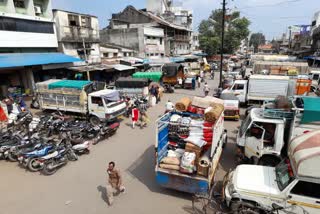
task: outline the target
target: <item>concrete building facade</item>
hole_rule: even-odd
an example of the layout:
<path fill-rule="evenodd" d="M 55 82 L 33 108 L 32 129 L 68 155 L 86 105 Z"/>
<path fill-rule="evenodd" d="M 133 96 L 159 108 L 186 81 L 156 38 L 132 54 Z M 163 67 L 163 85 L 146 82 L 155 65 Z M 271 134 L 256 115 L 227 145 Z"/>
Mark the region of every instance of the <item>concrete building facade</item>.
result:
<path fill-rule="evenodd" d="M 139 52 L 139 57 L 154 57 L 190 54 L 191 52 L 191 35 L 192 31 L 182 26 L 176 25 L 167 21 L 162 17 L 155 14 L 149 11 L 139 10 L 131 6 L 129 6 L 121 12 L 117 14 L 113 14 L 108 27 L 100 31 L 101 41 L 107 43 L 112 43 L 132 48 Z"/>
<path fill-rule="evenodd" d="M 126 47 L 122 47 L 117 45 L 109 44 L 100 44 L 100 48 L 101 58 L 115 59 L 125 57 L 134 57 L 136 56 L 136 52 L 132 49 Z"/>
<path fill-rule="evenodd" d="M 56 50 L 58 46 L 54 25 L 52 18 L 51 0 L 1 0 L 0 5 L 0 53 L 13 53 L 36 52 L 51 52 Z"/>
<path fill-rule="evenodd" d="M 99 25 L 98 18 L 95 16 L 60 10 L 54 9 L 53 12 L 53 16 L 56 24 L 56 28 L 59 47 L 59 51 L 71 56 L 77 57 L 83 60 L 87 61 L 88 64 L 96 64 L 101 62 L 100 46 Z"/>

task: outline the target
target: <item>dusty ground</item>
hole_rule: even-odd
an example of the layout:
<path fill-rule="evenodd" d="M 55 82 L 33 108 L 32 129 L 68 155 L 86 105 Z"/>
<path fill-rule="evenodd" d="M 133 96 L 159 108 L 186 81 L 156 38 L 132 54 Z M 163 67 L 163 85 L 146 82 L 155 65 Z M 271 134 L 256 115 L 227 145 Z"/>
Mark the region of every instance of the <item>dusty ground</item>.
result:
<path fill-rule="evenodd" d="M 175 94 L 166 94 L 161 103 L 148 111 L 152 121 L 146 129 L 132 129 L 128 126 L 129 120 L 123 121 L 120 128 L 115 136 L 95 146 L 90 155 L 82 156 L 79 161 L 69 164 L 50 177 L 43 176 L 37 173 L 32 173 L 20 168 L 17 164 L 4 161 L 0 161 L 0 214 L 7 214 L 90 214 L 113 213 L 133 213 L 137 214 L 162 213 L 176 214 L 181 213 L 192 213 L 191 204 L 191 195 L 162 188 L 155 183 L 154 172 L 155 119 L 164 112 L 164 103 L 170 98 L 173 102 L 184 96 L 204 95 L 201 88 L 194 91 L 176 90 Z M 116 167 L 123 171 L 124 183 L 127 189 L 126 193 L 115 198 L 115 204 L 111 207 L 107 206 L 105 194 L 106 169 L 108 161 L 116 161 Z M 224 124 L 228 131 L 229 143 L 224 151 L 217 178 L 222 179 L 224 173 L 234 166 L 235 131 L 240 122 L 228 121 Z M 209 82 L 211 89 L 217 87 L 217 80 Z"/>

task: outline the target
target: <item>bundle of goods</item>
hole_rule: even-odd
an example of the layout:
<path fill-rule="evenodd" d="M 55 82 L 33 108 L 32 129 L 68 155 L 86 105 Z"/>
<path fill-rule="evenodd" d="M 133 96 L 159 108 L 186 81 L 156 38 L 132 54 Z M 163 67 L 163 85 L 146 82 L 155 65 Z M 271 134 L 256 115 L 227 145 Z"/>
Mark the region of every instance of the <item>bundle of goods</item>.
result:
<path fill-rule="evenodd" d="M 206 109 L 207 108 L 209 107 L 213 104 L 222 104 L 223 106 L 224 102 L 224 101 L 220 99 L 214 97 L 210 97 L 209 96 L 205 97 L 194 97 L 192 101 L 192 106 L 193 106 Z"/>
<path fill-rule="evenodd" d="M 185 97 L 187 98 L 182 98 L 181 100 L 176 103 L 175 107 L 177 111 L 179 111 L 183 112 L 187 111 L 189 106 L 190 106 L 192 101 L 190 100 L 192 99 Z"/>
<path fill-rule="evenodd" d="M 213 128 L 214 124 L 201 119 L 190 116 L 182 116 L 178 114 L 173 114 L 170 119 L 169 126 L 168 147 L 168 151 L 166 156 L 160 161 L 160 168 L 179 171 L 184 174 L 192 174 L 198 172 L 197 174 L 201 176 L 206 176 L 208 173 L 209 165 L 205 166 L 205 163 L 203 166 L 199 166 L 200 161 L 202 160 L 203 154 L 207 152 L 211 147 L 213 140 Z M 188 132 L 181 133 L 183 128 L 187 128 Z M 200 171 L 198 171 L 198 167 L 200 167 Z"/>
<path fill-rule="evenodd" d="M 207 108 L 212 107 L 216 107 L 217 103 L 218 104 L 224 105 L 224 101 L 220 99 L 212 97 L 206 96 L 208 97 L 201 98 L 203 97 L 194 97 L 192 101 L 192 104 L 189 106 L 188 111 L 189 112 L 191 113 L 204 115 Z"/>
<path fill-rule="evenodd" d="M 215 104 L 210 107 L 208 107 L 205 111 L 205 121 L 207 121 L 213 123 L 217 120 L 218 120 L 218 119 L 224 110 L 224 106 L 220 104 Z"/>
<path fill-rule="evenodd" d="M 168 127 L 169 129 L 169 134 L 171 133 L 175 133 L 181 135 L 188 135 L 189 133 L 189 127 L 191 120 L 189 117 L 184 117 L 174 114 L 176 115 L 172 115 L 170 119 L 170 123 Z"/>

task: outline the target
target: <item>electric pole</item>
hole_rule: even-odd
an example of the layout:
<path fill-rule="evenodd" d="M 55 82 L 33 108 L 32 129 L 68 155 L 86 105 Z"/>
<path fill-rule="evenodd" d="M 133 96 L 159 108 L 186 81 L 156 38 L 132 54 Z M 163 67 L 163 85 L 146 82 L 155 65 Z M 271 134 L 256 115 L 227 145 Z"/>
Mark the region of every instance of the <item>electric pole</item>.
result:
<path fill-rule="evenodd" d="M 223 60 L 224 44 L 224 40 L 225 28 L 225 24 L 226 8 L 226 0 L 223 0 L 222 17 L 222 24 L 221 41 L 221 48 L 220 53 L 221 51 L 220 68 L 220 75 L 219 84 L 219 88 L 222 88 L 222 81 L 223 65 Z"/>

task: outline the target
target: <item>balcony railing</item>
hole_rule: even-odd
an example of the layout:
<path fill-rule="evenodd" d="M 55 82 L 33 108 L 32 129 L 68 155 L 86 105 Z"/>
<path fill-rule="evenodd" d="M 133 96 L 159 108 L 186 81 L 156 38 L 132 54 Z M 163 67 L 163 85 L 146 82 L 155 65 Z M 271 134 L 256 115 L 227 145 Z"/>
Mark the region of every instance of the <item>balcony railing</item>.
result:
<path fill-rule="evenodd" d="M 191 41 L 191 37 L 190 36 L 182 35 L 175 35 L 174 38 L 175 41 L 187 42 Z"/>
<path fill-rule="evenodd" d="M 60 28 L 60 35 L 61 41 L 80 42 L 84 39 L 87 41 L 85 42 L 98 42 L 100 41 L 99 36 L 99 31 L 91 28 L 87 28 L 76 26 L 65 26 L 62 28 Z"/>

